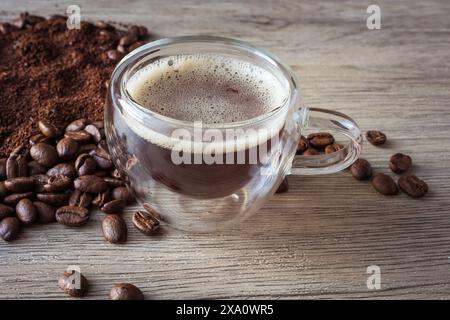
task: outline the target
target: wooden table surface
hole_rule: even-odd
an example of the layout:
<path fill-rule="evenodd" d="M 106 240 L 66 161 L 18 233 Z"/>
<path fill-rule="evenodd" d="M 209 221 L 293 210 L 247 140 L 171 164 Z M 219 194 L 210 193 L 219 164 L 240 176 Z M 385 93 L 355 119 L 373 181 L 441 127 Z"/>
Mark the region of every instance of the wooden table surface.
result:
<path fill-rule="evenodd" d="M 104 242 L 100 229 L 101 213 L 97 213 L 85 229 L 66 229 L 57 224 L 27 228 L 20 239 L 11 243 L 0 242 L 0 298 L 67 298 L 57 287 L 56 277 L 69 265 L 78 265 L 91 282 L 90 298 L 106 298 L 111 285 L 116 282 L 130 282 L 139 286 L 149 299 L 186 298 L 450 298 L 450 18 L 450 1 L 376 1 L 382 12 L 381 30 L 368 30 L 366 26 L 367 8 L 374 1 L 288 1 L 254 0 L 241 3 L 234 1 L 146 1 L 81 1 L 82 19 L 102 19 L 143 24 L 160 36 L 207 34 L 237 37 L 268 49 L 292 65 L 299 78 L 304 100 L 312 106 L 334 109 L 348 114 L 357 120 L 363 130 L 379 129 L 387 133 L 390 143 L 381 149 L 364 144 L 363 156 L 373 164 L 376 171 L 389 173 L 387 162 L 391 154 L 398 152 L 410 154 L 414 160 L 414 172 L 429 183 L 430 193 L 421 200 L 413 200 L 403 194 L 387 198 L 374 192 L 368 183 L 356 181 L 346 172 L 327 176 L 291 177 L 289 193 L 274 196 L 254 217 L 236 230 L 223 233 L 197 235 L 167 229 L 154 237 L 144 237 L 129 224 L 129 241 L 122 246 Z M 38 14 L 63 13 L 71 1 L 29 1 L 5 0 L 0 3 L 0 19 L 6 21 L 24 9 Z M 369 290 L 366 285 L 368 265 L 378 265 L 381 270 L 381 290 Z M 130 222 L 131 212 L 125 218 Z"/>

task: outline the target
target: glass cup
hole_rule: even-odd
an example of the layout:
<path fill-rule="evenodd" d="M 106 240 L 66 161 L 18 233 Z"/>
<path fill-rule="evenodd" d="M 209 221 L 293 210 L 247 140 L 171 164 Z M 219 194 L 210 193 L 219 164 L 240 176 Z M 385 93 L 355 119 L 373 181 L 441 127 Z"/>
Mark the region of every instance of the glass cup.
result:
<path fill-rule="evenodd" d="M 301 102 L 298 89 L 298 82 L 292 70 L 272 54 L 241 41 L 232 39 L 206 36 L 189 36 L 162 39 L 145 45 L 135 50 L 122 59 L 113 72 L 108 91 L 105 115 L 105 132 L 111 156 L 117 168 L 128 176 L 128 186 L 136 196 L 139 202 L 157 211 L 161 217 L 161 223 L 181 230 L 207 232 L 230 227 L 249 217 L 263 205 L 277 189 L 284 177 L 289 174 L 302 175 L 329 174 L 345 169 L 357 159 L 361 151 L 362 141 L 360 130 L 351 118 L 338 112 L 308 107 Z M 134 101 L 127 90 L 127 83 L 134 74 L 146 66 L 169 56 L 207 54 L 239 59 L 270 72 L 280 83 L 286 95 L 282 103 L 266 113 L 251 119 L 231 123 L 207 124 L 184 121 L 168 117 L 145 108 Z M 334 153 L 306 156 L 296 154 L 301 135 L 306 133 L 325 131 L 333 134 L 344 147 Z M 221 140 L 213 140 L 204 136 L 208 131 L 225 138 Z M 169 145 L 156 142 L 171 141 L 176 143 Z M 180 130 L 184 133 L 182 137 L 174 134 Z M 181 156 L 190 161 L 179 161 Z M 227 138 L 230 131 L 236 134 Z"/>

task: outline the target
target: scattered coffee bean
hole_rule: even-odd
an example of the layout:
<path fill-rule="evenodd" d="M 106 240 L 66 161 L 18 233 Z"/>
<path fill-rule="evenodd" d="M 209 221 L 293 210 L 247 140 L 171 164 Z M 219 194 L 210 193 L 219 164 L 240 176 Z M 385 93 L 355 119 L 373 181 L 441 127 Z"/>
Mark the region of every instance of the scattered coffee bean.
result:
<path fill-rule="evenodd" d="M 67 204 L 70 196 L 66 193 L 36 193 L 36 198 L 41 201 L 53 206 L 63 206 Z"/>
<path fill-rule="evenodd" d="M 322 150 L 328 145 L 333 144 L 335 140 L 333 136 L 329 133 L 324 132 L 320 132 L 318 133 L 313 133 L 308 135 L 307 138 L 310 146 L 316 149 Z"/>
<path fill-rule="evenodd" d="M 21 224 L 18 218 L 14 217 L 4 217 L 0 222 L 0 236 L 3 240 L 7 241 L 11 241 L 17 238 L 21 230 Z"/>
<path fill-rule="evenodd" d="M 33 204 L 37 211 L 37 222 L 45 224 L 46 223 L 51 223 L 56 221 L 55 214 L 55 208 L 43 202 L 39 201 L 34 201 Z"/>
<path fill-rule="evenodd" d="M 310 148 L 306 149 L 302 154 L 302 155 L 307 156 L 319 155 L 319 153 L 316 149 Z"/>
<path fill-rule="evenodd" d="M 30 161 L 27 165 L 28 165 L 28 173 L 31 177 L 32 176 L 40 174 L 44 174 L 46 173 L 48 169 L 40 164 L 36 161 L 32 160 L 34 161 Z"/>
<path fill-rule="evenodd" d="M 288 179 L 286 176 L 281 183 L 276 191 L 276 193 L 282 193 L 287 192 L 289 188 Z"/>
<path fill-rule="evenodd" d="M 40 164 L 46 167 L 50 167 L 54 165 L 58 162 L 58 155 L 56 151 L 55 147 L 52 146 L 48 144 L 44 143 L 40 143 L 36 144 L 31 147 L 30 152 L 31 157 Z"/>
<path fill-rule="evenodd" d="M 307 150 L 309 146 L 308 144 L 308 140 L 302 135 L 301 136 L 297 147 L 296 154 L 301 154 L 306 150 Z"/>
<path fill-rule="evenodd" d="M 97 165 L 96 161 L 89 155 L 87 154 L 80 154 L 77 158 L 75 162 L 75 167 L 79 176 L 90 175 L 94 173 L 96 171 Z"/>
<path fill-rule="evenodd" d="M 36 221 L 37 217 L 38 217 L 38 213 L 31 200 L 27 199 L 22 199 L 17 203 L 16 207 L 16 211 L 17 217 L 23 224 L 27 225 L 31 224 Z"/>
<path fill-rule="evenodd" d="M 134 226 L 140 231 L 146 235 L 150 235 L 152 234 L 159 228 L 160 224 L 160 218 L 158 214 L 157 215 L 155 211 L 151 210 L 152 211 L 138 211 L 133 215 L 132 220 Z"/>
<path fill-rule="evenodd" d="M 125 187 L 117 187 L 112 190 L 112 198 L 116 200 L 123 200 L 127 202 L 127 203 L 131 203 L 133 201 L 133 197 L 130 191 Z"/>
<path fill-rule="evenodd" d="M 56 146 L 57 153 L 59 157 L 66 160 L 71 159 L 77 155 L 78 148 L 79 146 L 78 142 L 70 138 L 64 138 L 60 140 Z"/>
<path fill-rule="evenodd" d="M 48 122 L 44 121 L 39 121 L 38 124 L 39 129 L 44 136 L 49 138 L 53 138 L 58 137 L 61 133 L 54 125 Z"/>
<path fill-rule="evenodd" d="M 90 134 L 93 138 L 96 143 L 101 142 L 99 141 L 103 138 L 102 134 L 97 127 L 92 124 L 90 124 L 86 126 L 84 130 Z"/>
<path fill-rule="evenodd" d="M 49 177 L 47 184 L 44 185 L 44 190 L 50 193 L 56 193 L 65 191 L 70 188 L 72 187 L 72 180 L 68 177 L 64 175 L 57 175 L 55 176 Z"/>
<path fill-rule="evenodd" d="M 59 277 L 58 282 L 58 286 L 67 294 L 73 297 L 83 297 L 87 295 L 89 286 L 87 280 L 82 273 L 75 270 L 66 271 Z"/>
<path fill-rule="evenodd" d="M 77 176 L 77 172 L 74 166 L 68 163 L 61 163 L 56 165 L 52 168 L 47 171 L 47 175 L 50 177 L 58 175 L 64 175 L 72 179 L 76 177 Z"/>
<path fill-rule="evenodd" d="M 344 148 L 345 147 L 341 144 L 335 143 L 334 144 L 328 145 L 325 148 L 325 154 L 330 154 L 338 151 Z"/>
<path fill-rule="evenodd" d="M 104 204 L 101 208 L 102 211 L 109 214 L 118 214 L 122 213 L 126 205 L 126 201 L 122 200 L 113 200 Z"/>
<path fill-rule="evenodd" d="M 89 219 L 89 213 L 87 209 L 82 207 L 74 206 L 64 206 L 57 209 L 55 215 L 57 222 L 63 225 L 71 227 L 78 227 L 84 225 Z"/>
<path fill-rule="evenodd" d="M 64 137 L 73 139 L 74 140 L 80 143 L 86 143 L 90 141 L 92 137 L 91 136 L 89 133 L 84 130 L 81 130 L 77 131 L 70 131 L 65 133 L 64 136 Z"/>
<path fill-rule="evenodd" d="M 358 159 L 351 165 L 350 170 L 354 178 L 358 179 L 359 180 L 368 180 L 372 175 L 372 168 L 369 162 L 365 159 L 359 158 L 361 159 Z"/>
<path fill-rule="evenodd" d="M 391 170 L 395 173 L 399 174 L 403 173 L 407 171 L 411 168 L 412 164 L 412 158 L 409 156 L 401 153 L 397 153 L 393 155 L 392 155 L 389 162 L 389 166 Z"/>
<path fill-rule="evenodd" d="M 111 199 L 109 191 L 105 191 L 105 192 L 100 193 L 96 196 L 92 202 L 93 205 L 98 207 L 102 207 L 105 203 L 109 202 Z"/>
<path fill-rule="evenodd" d="M 144 300 L 144 296 L 140 289 L 133 285 L 128 283 L 118 283 L 113 286 L 110 291 L 109 296 L 110 300 Z"/>
<path fill-rule="evenodd" d="M 79 131 L 83 130 L 88 123 L 87 119 L 79 119 L 72 122 L 66 127 L 65 132 L 70 132 Z"/>
<path fill-rule="evenodd" d="M 78 178 L 74 181 L 74 184 L 75 188 L 80 190 L 84 192 L 95 193 L 101 193 L 107 190 L 108 188 L 108 184 L 101 178 L 94 175 L 85 175 L 87 176 L 82 176 Z"/>
<path fill-rule="evenodd" d="M 106 170 L 111 169 L 113 166 L 110 156 L 108 152 L 102 148 L 97 148 L 90 152 L 90 154 L 94 159 L 99 167 Z"/>
<path fill-rule="evenodd" d="M 407 175 L 399 178 L 398 182 L 400 189 L 406 193 L 408 195 L 413 198 L 419 198 L 424 196 L 428 191 L 428 186 L 425 182 L 414 175 Z"/>
<path fill-rule="evenodd" d="M 13 215 L 15 211 L 14 210 L 12 207 L 4 205 L 5 204 L 0 203 L 0 220 L 6 217 Z"/>
<path fill-rule="evenodd" d="M 11 194 L 5 197 L 4 196 L 3 203 L 9 206 L 15 206 L 21 199 L 28 198 L 28 199 L 33 197 L 33 192 L 27 192 L 23 193 L 17 193 Z"/>
<path fill-rule="evenodd" d="M 5 183 L 5 187 L 10 191 L 14 193 L 21 193 L 34 190 L 35 185 L 35 180 L 31 177 L 19 177 L 15 178 L 11 178 L 6 180 Z"/>
<path fill-rule="evenodd" d="M 393 179 L 389 176 L 385 174 L 381 173 L 378 173 L 373 176 L 371 183 L 375 190 L 384 195 L 394 195 L 398 193 L 398 189 L 397 185 Z"/>
<path fill-rule="evenodd" d="M 386 142 L 387 138 L 385 134 L 383 132 L 374 130 L 372 130 L 366 132 L 366 138 L 368 142 L 369 142 L 373 145 L 378 146 L 382 145 Z"/>
<path fill-rule="evenodd" d="M 127 229 L 126 224 L 122 217 L 118 215 L 114 214 L 109 214 L 102 220 L 102 229 L 104 237 L 108 242 L 115 243 L 121 243 L 126 241 L 127 235 Z"/>

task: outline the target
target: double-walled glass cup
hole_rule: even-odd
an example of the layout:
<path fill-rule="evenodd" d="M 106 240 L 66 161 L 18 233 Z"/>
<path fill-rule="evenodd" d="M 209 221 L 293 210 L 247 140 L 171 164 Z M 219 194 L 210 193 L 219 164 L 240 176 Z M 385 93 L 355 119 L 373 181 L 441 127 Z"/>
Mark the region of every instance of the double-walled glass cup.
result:
<path fill-rule="evenodd" d="M 285 176 L 289 174 L 302 175 L 325 174 L 332 173 L 345 169 L 357 159 L 361 150 L 361 134 L 357 124 L 349 117 L 338 112 L 306 107 L 300 100 L 297 80 L 292 70 L 272 54 L 241 41 L 219 37 L 194 36 L 162 39 L 143 46 L 128 54 L 117 66 L 112 75 L 108 91 L 105 115 L 105 131 L 112 159 L 117 167 L 128 176 L 129 186 L 141 204 L 149 206 L 160 214 L 162 223 L 179 229 L 191 231 L 211 231 L 228 227 L 242 221 L 257 211 L 275 191 Z M 279 81 L 285 93 L 284 101 L 267 112 L 254 118 L 237 122 L 208 124 L 184 121 L 168 117 L 143 107 L 134 101 L 127 89 L 127 83 L 134 74 L 148 65 L 173 56 L 197 54 L 216 55 L 245 61 L 269 72 Z M 306 134 L 307 130 L 331 132 L 344 147 L 333 153 L 308 156 L 295 154 L 302 134 Z M 223 137 L 223 140 L 211 139 L 210 132 L 214 135 Z M 173 133 L 184 131 L 182 137 Z M 229 139 L 229 132 L 237 133 Z M 195 161 L 180 161 L 180 154 L 182 159 Z M 172 142 L 165 144 L 160 141 Z"/>

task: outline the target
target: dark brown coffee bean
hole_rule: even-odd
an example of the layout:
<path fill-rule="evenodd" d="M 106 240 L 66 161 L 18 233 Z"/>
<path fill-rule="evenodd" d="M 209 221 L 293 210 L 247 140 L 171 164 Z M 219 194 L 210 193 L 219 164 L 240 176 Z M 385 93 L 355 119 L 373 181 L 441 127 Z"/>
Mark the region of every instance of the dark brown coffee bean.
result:
<path fill-rule="evenodd" d="M 128 49 L 130 52 L 133 51 L 138 48 L 146 44 L 145 43 L 144 41 L 138 41 L 134 43 L 128 47 Z"/>
<path fill-rule="evenodd" d="M 18 218 L 14 217 L 6 217 L 0 221 L 0 236 L 3 240 L 7 241 L 11 241 L 17 238 L 20 233 L 21 229 L 21 224 Z"/>
<path fill-rule="evenodd" d="M 10 192 L 6 189 L 5 185 L 5 182 L 4 181 L 0 181 L 0 199 L 2 199 L 8 195 L 9 193 Z"/>
<path fill-rule="evenodd" d="M 90 124 L 86 126 L 84 130 L 90 134 L 93 137 L 94 141 L 98 143 L 103 137 L 102 134 L 97 127 L 92 124 Z"/>
<path fill-rule="evenodd" d="M 32 146 L 30 150 L 30 154 L 32 158 L 40 164 L 46 167 L 50 167 L 55 165 L 58 161 L 58 155 L 56 151 L 55 147 L 52 146 L 44 143 L 39 143 L 37 144 Z"/>
<path fill-rule="evenodd" d="M 104 237 L 108 242 L 115 243 L 121 243 L 126 241 L 127 235 L 127 227 L 125 222 L 121 216 L 114 214 L 109 214 L 102 220 L 102 229 Z"/>
<path fill-rule="evenodd" d="M 366 132 L 366 138 L 368 142 L 369 142 L 373 145 L 378 146 L 382 145 L 386 142 L 387 138 L 385 134 L 383 132 L 374 130 L 372 130 Z"/>
<path fill-rule="evenodd" d="M 19 171 L 17 159 L 18 157 L 18 155 L 14 154 L 10 154 L 6 161 L 5 168 L 6 172 L 6 176 L 8 179 L 18 177 L 18 171 Z"/>
<path fill-rule="evenodd" d="M 36 193 L 36 198 L 41 201 L 50 205 L 58 207 L 59 206 L 63 206 L 67 204 L 69 199 L 70 195 L 65 193 Z"/>
<path fill-rule="evenodd" d="M 74 181 L 74 184 L 75 188 L 80 190 L 80 191 L 92 193 L 101 193 L 107 190 L 108 188 L 108 184 L 101 178 L 94 175 L 85 175 L 87 176 L 82 176 L 78 178 Z"/>
<path fill-rule="evenodd" d="M 310 146 L 314 147 L 313 148 L 321 150 L 325 148 L 326 146 L 334 143 L 334 137 L 330 133 L 322 132 L 318 132 L 320 133 L 315 133 L 309 134 L 307 138 Z"/>
<path fill-rule="evenodd" d="M 19 177 L 15 178 L 11 178 L 6 180 L 5 183 L 5 187 L 10 191 L 14 193 L 21 193 L 34 190 L 35 185 L 35 180 L 31 177 Z"/>
<path fill-rule="evenodd" d="M 48 182 L 49 178 L 47 175 L 43 174 L 39 174 L 37 175 L 33 175 L 32 177 L 35 181 L 35 187 L 34 191 L 37 192 L 43 192 L 45 191 L 44 187 Z"/>
<path fill-rule="evenodd" d="M 14 213 L 15 212 L 13 208 L 9 206 L 3 205 L 5 204 L 0 203 L 0 220 L 8 216 L 12 216 Z"/>
<path fill-rule="evenodd" d="M 394 195 L 398 193 L 398 188 L 394 180 L 389 176 L 385 174 L 381 173 L 378 173 L 373 176 L 371 183 L 375 190 L 384 195 Z"/>
<path fill-rule="evenodd" d="M 66 160 L 74 158 L 77 154 L 79 145 L 78 142 L 70 138 L 62 138 L 58 143 L 56 147 L 57 152 L 59 157 Z"/>
<path fill-rule="evenodd" d="M 125 181 L 121 179 L 118 179 L 110 177 L 104 177 L 103 179 L 113 188 L 118 187 L 125 186 Z"/>
<path fill-rule="evenodd" d="M 397 153 L 393 155 L 392 155 L 389 162 L 389 166 L 391 170 L 395 173 L 399 174 L 403 173 L 407 171 L 411 168 L 412 164 L 412 158 L 409 156 L 401 153 Z"/>
<path fill-rule="evenodd" d="M 282 193 L 287 192 L 289 188 L 288 179 L 289 178 L 285 177 L 279 186 L 276 191 L 276 193 Z"/>
<path fill-rule="evenodd" d="M 130 191 L 125 187 L 117 187 L 112 190 L 112 198 L 116 200 L 123 200 L 128 203 L 128 204 L 133 202 L 133 197 Z"/>
<path fill-rule="evenodd" d="M 0 161 L 0 180 L 6 179 L 7 178 L 6 171 L 6 166 L 7 158 L 1 158 Z"/>
<path fill-rule="evenodd" d="M 72 187 L 72 180 L 68 177 L 64 175 L 55 175 L 57 176 L 49 177 L 47 184 L 44 185 L 44 190 L 50 193 L 57 193 L 65 191 L 70 188 Z"/>
<path fill-rule="evenodd" d="M 48 169 L 40 164 L 36 161 L 32 160 L 34 161 L 31 161 L 27 164 L 28 168 L 28 173 L 31 177 L 32 176 L 40 174 L 44 174 L 46 173 Z"/>
<path fill-rule="evenodd" d="M 60 276 L 58 280 L 58 284 L 59 288 L 63 290 L 67 294 L 73 297 L 83 297 L 87 295 L 89 286 L 88 281 L 83 274 L 75 270 L 66 271 Z"/>
<path fill-rule="evenodd" d="M 37 217 L 38 217 L 38 213 L 31 200 L 27 199 L 22 199 L 17 203 L 16 208 L 16 213 L 17 217 L 23 224 L 27 225 L 31 224 L 36 221 Z"/>
<path fill-rule="evenodd" d="M 407 176 L 402 176 L 398 181 L 399 186 L 401 190 L 405 192 L 408 195 L 413 198 L 419 198 L 424 196 L 428 191 L 428 186 L 425 182 L 414 175 L 405 175 Z"/>
<path fill-rule="evenodd" d="M 38 123 L 39 129 L 44 136 L 49 138 L 53 138 L 57 137 L 61 135 L 61 132 L 52 124 L 46 121 L 39 121 Z"/>
<path fill-rule="evenodd" d="M 297 148 L 296 154 L 301 154 L 306 150 L 307 150 L 309 145 L 308 144 L 308 140 L 302 135 L 300 138 Z"/>
<path fill-rule="evenodd" d="M 115 61 L 120 59 L 122 57 L 122 53 L 116 50 L 110 50 L 106 52 L 108 59 Z"/>
<path fill-rule="evenodd" d="M 89 153 L 93 150 L 97 148 L 97 145 L 90 143 L 86 144 L 84 144 L 79 146 L 78 154 Z"/>
<path fill-rule="evenodd" d="M 84 225 L 89 219 L 89 211 L 85 208 L 80 207 L 76 206 L 64 206 L 57 209 L 55 217 L 56 217 L 57 222 L 66 226 L 73 227 L 78 227 Z"/>
<path fill-rule="evenodd" d="M 358 159 L 351 165 L 350 170 L 354 178 L 358 179 L 359 180 L 365 180 L 369 179 L 372 175 L 372 168 L 370 164 L 367 160 L 361 158 L 359 159 Z"/>
<path fill-rule="evenodd" d="M 29 199 L 33 197 L 33 192 L 27 192 L 23 193 L 17 193 L 11 194 L 5 197 L 4 196 L 3 203 L 9 206 L 14 206 L 22 199 L 27 198 Z"/>
<path fill-rule="evenodd" d="M 58 175 L 63 175 L 67 176 L 72 179 L 76 177 L 77 176 L 77 172 L 74 166 L 70 164 L 66 163 L 62 163 L 56 165 L 52 168 L 47 171 L 47 175 L 50 177 Z"/>
<path fill-rule="evenodd" d="M 119 40 L 119 45 L 126 46 L 126 47 L 129 46 L 138 40 L 137 35 L 132 33 L 129 34 L 124 36 Z"/>
<path fill-rule="evenodd" d="M 330 154 L 338 151 L 344 148 L 345 147 L 341 144 L 335 143 L 330 145 L 329 145 L 325 147 L 325 154 Z"/>
<path fill-rule="evenodd" d="M 99 167 L 106 170 L 111 169 L 113 166 L 110 156 L 108 152 L 102 148 L 96 148 L 96 149 L 90 152 L 90 154 L 94 159 Z"/>
<path fill-rule="evenodd" d="M 89 123 L 87 119 L 79 119 L 72 122 L 66 127 L 65 132 L 70 132 L 79 131 L 83 130 L 88 123 Z"/>
<path fill-rule="evenodd" d="M 89 207 L 93 200 L 93 196 L 91 194 L 84 192 L 80 192 L 82 191 L 76 189 L 71 193 L 68 204 L 71 206 L 77 206 L 87 208 Z"/>
<path fill-rule="evenodd" d="M 101 208 L 102 211 L 109 214 L 121 214 L 123 211 L 126 205 L 126 201 L 122 200 L 113 200 L 104 204 Z"/>
<path fill-rule="evenodd" d="M 91 175 L 92 174 L 96 171 L 97 165 L 96 161 L 89 155 L 87 154 L 82 154 L 77 157 L 77 158 L 75 162 L 75 167 L 79 176 L 87 175 Z"/>
<path fill-rule="evenodd" d="M 111 200 L 110 192 L 109 191 L 105 191 L 105 192 L 100 193 L 96 196 L 92 202 L 93 205 L 98 207 L 102 207 L 103 205 Z"/>
<path fill-rule="evenodd" d="M 34 201 L 33 204 L 37 211 L 37 222 L 45 224 L 46 223 L 51 223 L 56 221 L 55 214 L 55 208 L 43 202 L 39 201 Z"/>
<path fill-rule="evenodd" d="M 318 150 L 311 148 L 309 148 L 305 150 L 302 154 L 302 155 L 307 156 L 319 155 L 319 151 L 316 151 Z"/>
<path fill-rule="evenodd" d="M 86 143 L 90 141 L 92 137 L 89 133 L 84 130 L 80 130 L 78 131 L 70 131 L 65 133 L 64 136 L 64 137 L 73 139 L 74 140 L 80 143 Z"/>
<path fill-rule="evenodd" d="M 118 283 L 113 286 L 110 291 L 109 296 L 110 300 L 144 300 L 144 296 L 140 289 L 133 285 L 128 283 Z"/>
<path fill-rule="evenodd" d="M 34 145 L 41 142 L 42 143 L 52 144 L 53 143 L 53 139 L 47 137 L 42 134 L 38 134 L 33 136 L 32 136 L 29 141 L 30 144 L 33 145 Z"/>
<path fill-rule="evenodd" d="M 140 231 L 146 235 L 150 235 L 152 234 L 159 228 L 160 224 L 160 218 L 158 214 L 157 215 L 155 211 L 151 210 L 152 211 L 138 211 L 133 215 L 132 220 L 134 226 Z"/>

